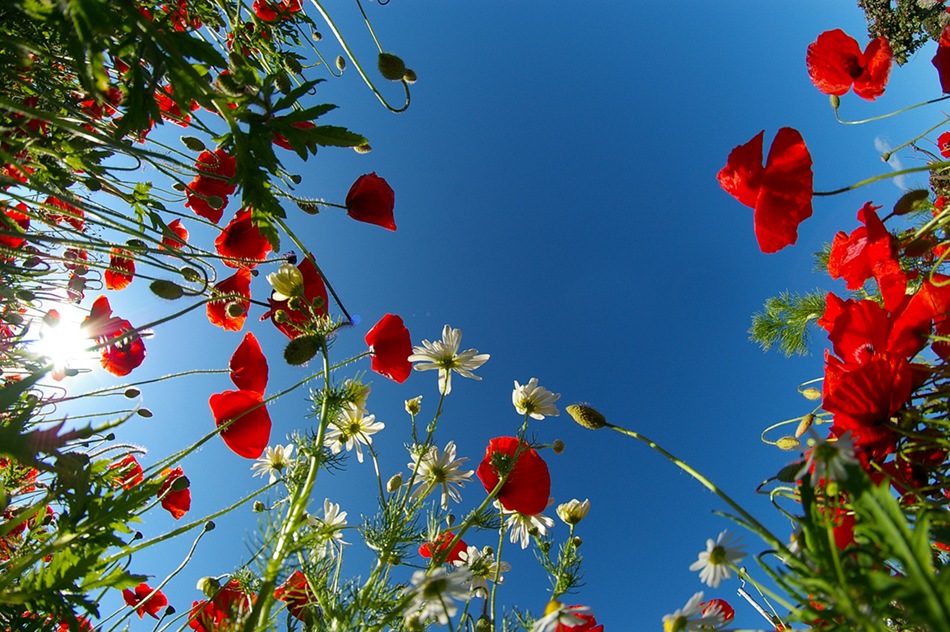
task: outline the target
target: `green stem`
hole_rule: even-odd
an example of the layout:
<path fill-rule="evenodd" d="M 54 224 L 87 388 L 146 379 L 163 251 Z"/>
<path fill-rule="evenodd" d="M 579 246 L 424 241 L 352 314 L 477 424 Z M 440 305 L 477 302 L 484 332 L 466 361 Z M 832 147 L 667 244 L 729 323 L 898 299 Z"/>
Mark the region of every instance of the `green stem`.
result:
<path fill-rule="evenodd" d="M 937 103 L 950 98 L 950 94 L 941 97 L 913 105 L 885 114 L 857 121 L 846 121 L 839 118 L 838 111 L 838 107 L 834 108 L 834 112 L 837 122 L 847 125 L 856 125 L 885 119 L 921 107 L 932 104 Z"/>
<path fill-rule="evenodd" d="M 814 191 L 813 196 L 830 196 L 835 195 L 859 188 L 873 183 L 879 181 L 913 173 L 925 172 L 950 166 L 950 161 L 941 161 L 920 167 L 916 167 L 899 170 L 877 175 L 866 179 L 845 187 L 830 191 Z"/>

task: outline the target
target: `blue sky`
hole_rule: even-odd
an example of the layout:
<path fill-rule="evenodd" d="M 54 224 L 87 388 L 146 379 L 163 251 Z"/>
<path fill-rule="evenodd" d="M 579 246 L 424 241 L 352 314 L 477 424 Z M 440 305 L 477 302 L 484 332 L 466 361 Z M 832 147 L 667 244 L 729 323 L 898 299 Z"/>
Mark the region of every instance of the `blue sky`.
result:
<path fill-rule="evenodd" d="M 896 145 L 925 129 L 935 110 L 864 126 L 840 126 L 805 72 L 805 48 L 822 31 L 840 27 L 864 44 L 866 31 L 860 11 L 850 3 L 642 2 L 457 3 L 416 0 L 367 6 L 383 44 L 418 73 L 411 108 L 399 116 L 384 111 L 352 71 L 320 86 L 317 97 L 342 106 L 326 118 L 366 135 L 375 150 L 367 155 L 325 149 L 303 165 L 288 157 L 287 165 L 305 177 L 299 193 L 341 202 L 355 177 L 374 170 L 395 188 L 397 233 L 353 221 L 332 209 L 313 217 L 288 208 L 293 223 L 361 326 L 337 340 L 335 353 L 360 352 L 364 333 L 387 311 L 403 316 L 416 344 L 439 337 L 446 322 L 463 330 L 463 345 L 492 355 L 476 382 L 456 380 L 436 442 L 454 441 L 475 468 L 490 438 L 515 433 L 521 420 L 511 406 L 512 381 L 536 377 L 566 403 L 590 402 L 612 422 L 642 432 L 705 473 L 783 536 L 789 528 L 754 488 L 795 457 L 762 444 L 758 435 L 769 424 L 810 411 L 796 387 L 822 374 L 820 335 L 810 357 L 787 359 L 748 343 L 749 316 L 778 291 L 839 287 L 813 272 L 812 254 L 838 230 L 851 230 L 863 202 L 892 205 L 901 192 L 890 182 L 815 203 L 815 215 L 801 227 L 799 246 L 768 257 L 756 249 L 751 212 L 720 190 L 715 177 L 731 149 L 765 128 L 767 144 L 782 125 L 800 129 L 814 157 L 816 189 L 832 189 L 887 169 L 875 152 L 875 138 Z M 587 604 L 607 630 L 653 629 L 703 585 L 688 568 L 708 539 L 732 523 L 711 513 L 726 507 L 676 468 L 631 439 L 583 430 L 564 415 L 532 424 L 540 442 L 562 439 L 567 449 L 558 457 L 546 450 L 556 502 L 590 498 L 591 512 L 578 528 L 585 560 L 585 587 L 569 601 Z M 136 421 L 128 430 L 158 458 L 211 430 L 207 396 L 231 386 L 220 374 L 142 390 L 153 419 Z M 374 387 L 368 408 L 388 427 L 376 437 L 385 476 L 406 469 L 408 425 L 402 400 L 422 393 L 424 416 L 438 401 L 435 373 L 416 373 L 401 387 L 367 372 Z M 185 328 L 157 328 L 142 375 L 168 371 L 183 357 L 204 368 L 224 368 L 241 335 L 213 330 L 198 312 Z M 215 440 L 182 464 L 192 480 L 194 518 L 254 488 L 249 464 Z M 197 577 L 231 572 L 257 522 L 248 509 L 221 521 L 168 594 L 180 613 L 200 596 L 193 588 Z M 895 68 L 886 95 L 871 105 L 849 94 L 842 98 L 842 116 L 860 119 L 939 95 L 930 46 L 903 68 Z M 374 510 L 372 467 L 351 460 L 346 474 L 321 475 L 313 510 L 328 496 L 354 517 Z M 540 613 L 549 597 L 532 555 L 516 552 L 501 601 Z M 271 359 L 271 393 L 306 374 L 279 364 L 284 337 L 258 321 L 259 309 L 247 320 Z M 305 393 L 299 391 L 272 405 L 273 443 L 311 422 Z M 373 48 L 354 7 L 341 6 L 335 14 L 354 49 L 372 66 Z M 737 610 L 737 627 L 764 627 L 764 621 L 735 595 L 735 579 L 705 594 L 729 600 Z M 134 570 L 162 576 L 177 565 L 176 553 L 136 558 Z M 132 293 L 110 295 L 114 310 L 137 325 L 146 312 Z M 173 525 L 166 515 L 148 515 L 141 530 L 154 534 Z M 355 545 L 347 553 L 350 574 L 366 574 L 369 568 Z M 482 500 L 478 481 L 465 488 L 465 509 Z M 470 544 L 495 544 L 488 534 L 469 539 Z M 744 536 L 749 553 L 763 548 L 751 536 Z M 325 30 L 324 54 L 338 54 Z M 559 522 L 553 534 L 562 540 L 568 530 Z"/>

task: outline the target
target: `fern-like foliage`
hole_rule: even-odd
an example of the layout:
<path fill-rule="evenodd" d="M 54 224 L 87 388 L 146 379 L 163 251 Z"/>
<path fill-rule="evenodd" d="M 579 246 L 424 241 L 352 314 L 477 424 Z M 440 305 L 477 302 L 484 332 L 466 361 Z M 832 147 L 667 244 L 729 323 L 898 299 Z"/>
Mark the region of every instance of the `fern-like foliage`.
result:
<path fill-rule="evenodd" d="M 816 291 L 803 295 L 782 292 L 779 296 L 770 298 L 764 303 L 764 310 L 753 315 L 751 328 L 749 329 L 750 339 L 757 343 L 766 351 L 776 345 L 787 356 L 808 354 L 808 326 L 810 322 L 815 321 L 824 313 L 825 303 L 824 293 Z"/>

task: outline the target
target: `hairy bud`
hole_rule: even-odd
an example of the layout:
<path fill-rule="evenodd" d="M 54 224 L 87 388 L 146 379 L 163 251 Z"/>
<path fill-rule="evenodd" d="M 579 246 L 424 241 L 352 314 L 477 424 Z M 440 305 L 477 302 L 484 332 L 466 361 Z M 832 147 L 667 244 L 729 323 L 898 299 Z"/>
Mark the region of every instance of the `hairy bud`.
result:
<path fill-rule="evenodd" d="M 565 407 L 568 414 L 580 425 L 589 429 L 596 430 L 604 427 L 607 423 L 605 417 L 598 411 L 586 404 L 575 404 Z"/>

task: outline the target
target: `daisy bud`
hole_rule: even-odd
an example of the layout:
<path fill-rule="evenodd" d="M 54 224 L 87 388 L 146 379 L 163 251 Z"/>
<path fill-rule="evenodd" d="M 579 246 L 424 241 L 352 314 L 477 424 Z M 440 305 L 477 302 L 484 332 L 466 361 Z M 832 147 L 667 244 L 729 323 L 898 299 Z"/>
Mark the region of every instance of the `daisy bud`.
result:
<path fill-rule="evenodd" d="M 313 41 L 318 42 L 322 40 L 322 35 L 321 33 L 317 31 L 313 31 L 312 36 Z"/>
<path fill-rule="evenodd" d="M 421 410 L 421 405 L 422 397 L 421 395 L 414 398 L 405 401 L 405 410 L 411 415 L 417 415 Z"/>
<path fill-rule="evenodd" d="M 801 394 L 808 400 L 815 401 L 821 398 L 821 391 L 813 387 L 808 387 L 801 390 Z"/>
<path fill-rule="evenodd" d="M 555 440 L 552 444 L 552 448 L 555 453 L 559 455 L 563 453 L 565 446 L 564 442 L 561 440 Z"/>
<path fill-rule="evenodd" d="M 579 425 L 592 430 L 596 430 L 604 427 L 607 423 L 605 418 L 600 412 L 585 404 L 574 404 L 566 407 L 566 411 Z"/>
<path fill-rule="evenodd" d="M 805 434 L 813 424 L 815 417 L 814 413 L 809 413 L 803 417 L 798 426 L 794 434 L 795 438 L 799 438 Z"/>
<path fill-rule="evenodd" d="M 323 339 L 321 336 L 313 335 L 302 335 L 291 340 L 285 349 L 284 354 L 284 358 L 287 363 L 293 366 L 300 366 L 311 360 L 319 351 L 321 347 Z"/>
<path fill-rule="evenodd" d="M 346 63 L 345 59 L 341 56 L 337 56 L 336 61 L 335 59 L 335 64 L 338 70 L 342 72 L 345 68 L 346 67 Z"/>
<path fill-rule="evenodd" d="M 402 79 L 407 70 L 405 64 L 401 58 L 392 54 L 383 52 L 378 55 L 377 65 L 380 72 L 383 77 L 389 80 L 398 81 Z"/>
<path fill-rule="evenodd" d="M 220 592 L 221 588 L 220 582 L 214 577 L 204 577 L 199 579 L 196 585 L 197 589 L 210 599 L 217 595 Z"/>
<path fill-rule="evenodd" d="M 567 503 L 558 505 L 556 512 L 563 522 L 570 526 L 578 524 L 588 513 L 590 506 L 589 500 L 580 501 L 573 499 Z"/>
<path fill-rule="evenodd" d="M 402 473 L 397 473 L 388 480 L 386 486 L 387 492 L 392 493 L 396 491 L 402 486 L 403 482 Z"/>
<path fill-rule="evenodd" d="M 253 512 L 258 513 L 264 512 L 266 508 L 263 502 L 259 501 L 255 501 L 253 505 Z"/>
<path fill-rule="evenodd" d="M 289 317 L 285 310 L 277 310 L 274 314 L 274 319 L 275 323 L 282 324 L 286 324 L 291 322 Z"/>
<path fill-rule="evenodd" d="M 572 543 L 574 547 L 575 548 L 579 548 L 582 544 L 583 542 L 581 538 L 575 535 L 572 539 Z"/>
<path fill-rule="evenodd" d="M 799 447 L 800 443 L 799 440 L 794 437 L 790 436 L 783 436 L 776 441 L 776 446 L 780 449 L 784 451 L 790 451 L 794 450 Z"/>

